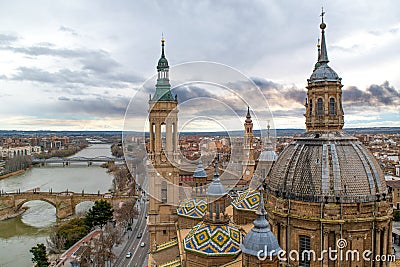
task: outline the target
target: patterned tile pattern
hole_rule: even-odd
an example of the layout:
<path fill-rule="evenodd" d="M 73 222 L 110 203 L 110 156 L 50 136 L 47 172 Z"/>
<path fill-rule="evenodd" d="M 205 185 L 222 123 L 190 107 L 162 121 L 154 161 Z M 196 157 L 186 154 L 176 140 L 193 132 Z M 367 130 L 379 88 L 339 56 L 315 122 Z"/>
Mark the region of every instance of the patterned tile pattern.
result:
<path fill-rule="evenodd" d="M 243 239 L 242 235 L 235 225 L 231 223 L 224 225 L 210 225 L 202 222 L 193 227 L 192 229 L 184 239 L 184 247 L 186 251 L 190 251 L 207 255 L 211 256 L 220 255 L 220 256 L 227 255 L 236 255 L 241 252 L 239 246 Z"/>
<path fill-rule="evenodd" d="M 239 195 L 232 203 L 233 207 L 238 210 L 252 211 L 256 211 L 258 207 L 258 204 L 260 200 L 260 195 L 258 190 L 254 190 L 248 189 L 243 192 L 239 194 Z"/>
<path fill-rule="evenodd" d="M 207 203 L 205 200 L 201 199 L 190 199 L 183 201 L 177 209 L 177 215 L 193 218 L 203 218 L 204 215 L 207 210 Z"/>

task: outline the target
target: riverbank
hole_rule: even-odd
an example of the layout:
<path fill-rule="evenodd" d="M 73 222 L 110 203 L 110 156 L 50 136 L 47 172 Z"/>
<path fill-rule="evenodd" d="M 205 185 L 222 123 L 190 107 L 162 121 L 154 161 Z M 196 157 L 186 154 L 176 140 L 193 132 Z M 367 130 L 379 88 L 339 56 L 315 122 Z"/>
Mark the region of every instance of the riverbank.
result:
<path fill-rule="evenodd" d="M 6 174 L 0 176 L 0 180 L 8 178 L 12 176 L 19 175 L 24 173 L 32 168 L 32 166 L 21 170 L 20 170 Z"/>
<path fill-rule="evenodd" d="M 23 207 L 21 207 L 16 213 L 4 215 L 2 216 L 0 216 L 0 221 L 11 219 L 21 215 L 28 209 L 30 208 L 25 206 Z"/>
<path fill-rule="evenodd" d="M 58 164 L 49 164 L 46 166 L 34 167 L 24 174 L 0 180 L 0 189 L 6 192 L 24 192 L 33 188 L 40 187 L 40 191 L 47 192 L 50 190 L 57 192 L 69 191 L 74 192 L 97 193 L 97 192 L 106 193 L 112 184 L 112 175 L 108 174 L 104 168 L 100 168 L 98 163 L 90 166 L 83 164 L 72 164 L 68 167 L 63 167 Z M 46 240 L 49 238 L 52 228 L 57 221 L 55 206 L 43 201 L 30 201 L 23 205 L 31 207 L 25 213 L 12 219 L 2 221 L 0 224 L 0 267 L 32 266 L 32 254 L 28 251 L 39 243 L 46 244 Z M 104 156 L 111 157 L 110 148 L 110 144 L 94 144 L 82 150 L 75 155 L 77 157 L 83 157 L 92 158 Z M 85 211 L 91 207 L 92 202 L 84 202 L 76 206 L 76 212 Z"/>

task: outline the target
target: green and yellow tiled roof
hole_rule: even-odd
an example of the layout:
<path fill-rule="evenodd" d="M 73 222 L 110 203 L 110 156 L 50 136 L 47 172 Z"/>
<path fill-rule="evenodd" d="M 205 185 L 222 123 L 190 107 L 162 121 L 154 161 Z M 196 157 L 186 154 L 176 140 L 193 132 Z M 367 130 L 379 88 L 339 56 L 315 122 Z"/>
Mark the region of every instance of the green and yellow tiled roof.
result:
<path fill-rule="evenodd" d="M 232 201 L 232 205 L 235 209 L 240 210 L 251 211 L 255 211 L 257 210 L 260 199 L 260 194 L 258 190 L 254 190 L 248 189 L 241 193 L 240 192 L 238 197 Z"/>
<path fill-rule="evenodd" d="M 184 239 L 184 250 L 189 251 L 209 256 L 227 256 L 238 255 L 241 251 L 239 246 L 243 239 L 243 235 L 234 224 L 230 223 L 223 225 L 213 225 L 202 222 L 192 228 L 192 229 Z"/>
<path fill-rule="evenodd" d="M 189 199 L 182 202 L 177 209 L 177 213 L 179 216 L 183 216 L 193 218 L 203 218 L 204 215 L 207 210 L 207 203 L 205 200 L 201 199 Z"/>

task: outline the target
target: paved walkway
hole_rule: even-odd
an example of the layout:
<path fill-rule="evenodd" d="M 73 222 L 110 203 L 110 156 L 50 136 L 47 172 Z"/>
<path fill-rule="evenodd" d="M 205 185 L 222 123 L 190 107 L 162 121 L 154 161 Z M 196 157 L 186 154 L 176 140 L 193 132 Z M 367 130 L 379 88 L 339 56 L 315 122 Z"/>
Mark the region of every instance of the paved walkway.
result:
<path fill-rule="evenodd" d="M 59 263 L 55 266 L 65 266 L 65 263 L 68 263 L 67 267 L 68 266 L 69 266 L 72 254 L 84 243 L 88 243 L 89 241 L 97 236 L 101 233 L 101 230 L 99 229 L 95 229 L 97 230 L 94 230 L 87 235 L 76 243 L 74 245 L 61 255 L 60 259 L 61 259 Z"/>

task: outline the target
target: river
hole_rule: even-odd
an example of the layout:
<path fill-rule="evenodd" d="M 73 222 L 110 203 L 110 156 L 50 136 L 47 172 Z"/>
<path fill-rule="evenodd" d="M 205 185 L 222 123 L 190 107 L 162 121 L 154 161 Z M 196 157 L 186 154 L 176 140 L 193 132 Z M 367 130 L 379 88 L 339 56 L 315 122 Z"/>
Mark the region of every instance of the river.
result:
<path fill-rule="evenodd" d="M 20 190 L 23 191 L 39 187 L 41 191 L 48 191 L 52 189 L 55 192 L 68 190 L 75 192 L 82 192 L 82 190 L 89 193 L 106 192 L 110 189 L 112 182 L 112 175 L 108 174 L 105 168 L 101 168 L 98 164 L 88 167 L 86 163 L 73 163 L 69 166 L 64 167 L 60 164 L 50 164 L 46 166 L 34 167 L 21 175 L 9 177 L 0 181 L 0 189 L 9 192 Z M 56 222 L 55 207 L 48 203 L 41 201 L 31 201 L 23 205 L 30 207 L 26 212 L 19 216 L 5 221 L 0 221 L 0 267 L 25 267 L 32 266 L 30 248 L 34 246 L 38 243 L 44 243 L 46 246 L 46 240 L 53 224 Z M 87 147 L 73 156 L 93 157 L 102 156 L 111 156 L 110 144 L 97 144 Z M 85 203 L 78 204 L 77 209 L 78 212 L 89 208 L 94 203 Z"/>

